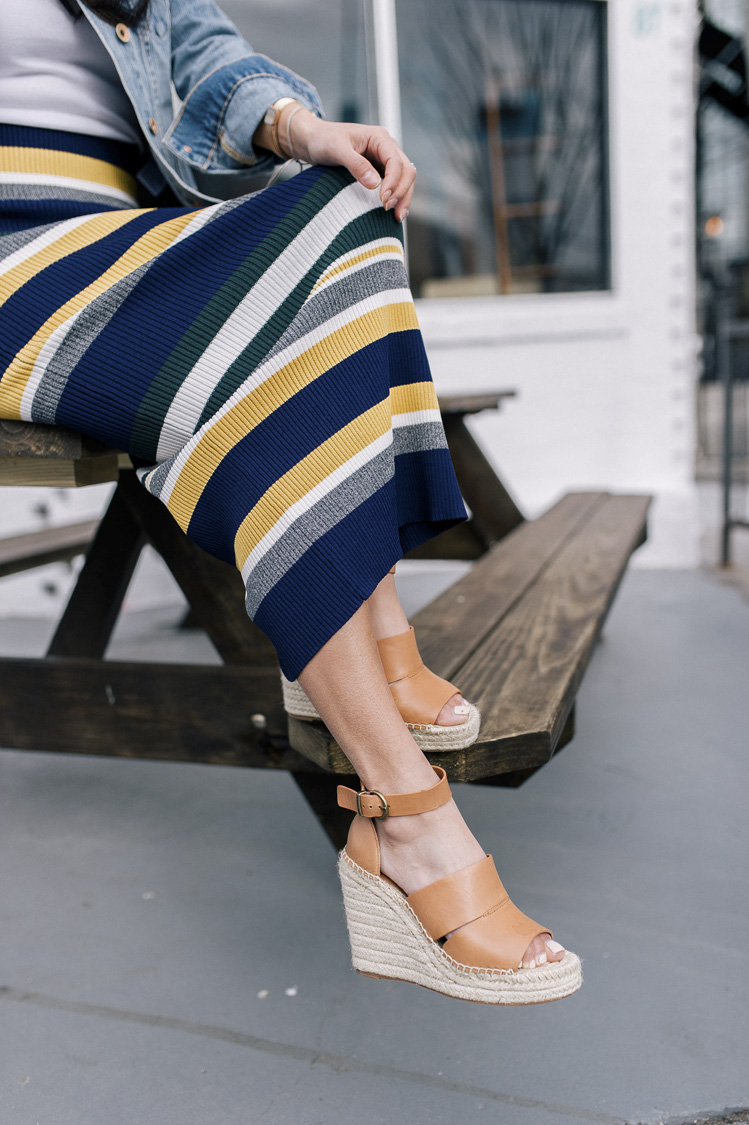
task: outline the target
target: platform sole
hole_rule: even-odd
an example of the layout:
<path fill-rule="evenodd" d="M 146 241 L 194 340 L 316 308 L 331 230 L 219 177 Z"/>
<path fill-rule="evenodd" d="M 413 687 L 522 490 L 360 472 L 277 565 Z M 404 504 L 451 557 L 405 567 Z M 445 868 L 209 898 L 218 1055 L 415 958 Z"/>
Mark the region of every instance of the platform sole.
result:
<path fill-rule="evenodd" d="M 469 712 L 466 722 L 452 726 L 446 726 L 435 724 L 407 724 L 408 728 L 417 744 L 423 752 L 446 752 L 467 748 L 477 740 L 480 728 L 480 714 L 476 705 L 468 704 Z M 294 718 L 310 721 L 322 721 L 321 717 L 298 681 L 290 681 L 282 676 L 282 686 L 285 711 Z"/>
<path fill-rule="evenodd" d="M 353 966 L 360 974 L 378 979 L 389 979 L 410 982 L 451 997 L 479 1003 L 510 1006 L 546 1003 L 571 995 L 582 985 L 581 963 L 576 954 L 566 950 L 563 960 L 532 969 L 510 970 L 483 969 L 462 965 L 446 954 L 440 946 L 430 938 L 402 894 L 389 884 L 356 865 L 344 848 L 339 857 L 339 869 L 350 941 Z"/>

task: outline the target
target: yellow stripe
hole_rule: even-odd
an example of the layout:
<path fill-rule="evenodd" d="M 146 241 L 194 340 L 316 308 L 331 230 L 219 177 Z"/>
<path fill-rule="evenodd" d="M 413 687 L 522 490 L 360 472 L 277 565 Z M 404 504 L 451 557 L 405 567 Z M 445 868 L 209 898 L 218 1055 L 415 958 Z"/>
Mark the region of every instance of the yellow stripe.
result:
<path fill-rule="evenodd" d="M 168 502 L 169 510 L 183 529 L 187 528 L 197 503 L 212 474 L 234 445 L 288 399 L 319 376 L 370 343 L 391 333 L 418 328 L 413 302 L 407 301 L 386 305 L 356 318 L 308 349 L 260 384 L 206 430 L 180 472 Z"/>
<path fill-rule="evenodd" d="M 108 212 L 93 216 L 87 221 L 36 253 L 32 253 L 14 268 L 0 277 L 0 306 L 22 286 L 48 266 L 110 234 L 143 213 L 142 211 L 125 211 Z"/>
<path fill-rule="evenodd" d="M 438 401 L 435 386 L 430 380 L 418 383 L 402 384 L 391 389 L 391 406 L 393 415 L 438 408 Z"/>
<path fill-rule="evenodd" d="M 314 292 L 334 276 L 367 259 L 371 258 L 397 250 L 402 256 L 402 245 L 394 239 L 389 244 L 372 248 L 359 253 L 352 253 L 352 255 L 332 266 L 323 274 L 314 287 Z"/>
<path fill-rule="evenodd" d="M 0 416 L 11 419 L 20 418 L 20 407 L 25 388 L 41 350 L 53 332 L 71 316 L 86 307 L 92 301 L 147 261 L 151 260 L 167 248 L 185 226 L 193 220 L 195 212 L 191 212 L 167 221 L 147 232 L 130 247 L 114 264 L 92 283 L 60 307 L 35 334 L 16 356 L 4 373 L 0 385 Z"/>
<path fill-rule="evenodd" d="M 280 516 L 342 464 L 387 432 L 390 427 L 390 402 L 385 399 L 353 420 L 311 452 L 278 479 L 263 495 L 243 520 L 235 537 L 235 554 L 237 566 L 241 569 L 250 553 L 277 522 Z"/>
<path fill-rule="evenodd" d="M 134 178 L 129 174 L 115 165 L 99 159 L 72 153 L 54 150 L 8 146 L 0 146 L 0 172 L 14 172 L 60 176 L 83 180 L 117 189 L 137 198 L 137 186 Z"/>

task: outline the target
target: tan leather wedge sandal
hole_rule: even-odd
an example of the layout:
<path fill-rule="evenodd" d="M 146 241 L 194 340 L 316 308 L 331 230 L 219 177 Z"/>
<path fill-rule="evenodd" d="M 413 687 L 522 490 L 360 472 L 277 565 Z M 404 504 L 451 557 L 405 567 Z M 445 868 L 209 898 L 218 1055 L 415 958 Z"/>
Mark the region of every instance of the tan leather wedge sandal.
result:
<path fill-rule="evenodd" d="M 581 987 L 582 974 L 579 956 L 567 950 L 562 960 L 530 969 L 516 968 L 534 937 L 549 930 L 521 913 L 509 898 L 498 875 L 491 855 L 408 896 L 380 871 L 380 848 L 373 819 L 416 814 L 437 808 L 449 801 L 451 794 L 445 771 L 433 766 L 440 780 L 430 789 L 416 793 L 387 796 L 378 792 L 338 787 L 338 805 L 356 812 L 346 844 L 338 859 L 354 969 L 366 976 L 412 982 L 452 997 L 488 1004 L 513 1005 L 542 1003 L 566 997 Z"/>
<path fill-rule="evenodd" d="M 420 656 L 413 627 L 407 631 L 378 641 L 377 646 L 389 685 L 399 711 L 420 748 L 425 752 L 441 752 L 463 749 L 473 744 L 478 737 L 480 726 L 480 714 L 476 706 L 464 701 L 468 714 L 464 722 L 448 726 L 436 722 L 443 707 L 461 689 L 427 669 Z M 314 705 L 297 681 L 291 681 L 281 676 L 285 710 L 291 716 L 309 721 L 322 719 Z M 396 567 L 392 567 L 389 573 L 394 575 Z"/>
<path fill-rule="evenodd" d="M 422 751 L 433 752 L 463 749 L 476 741 L 480 727 L 480 715 L 476 706 L 464 701 L 469 713 L 463 723 L 448 726 L 437 724 L 436 720 L 444 706 L 460 689 L 431 671 L 423 664 L 416 641 L 413 626 L 406 632 L 377 641 L 378 650 L 392 694 L 402 717 Z M 313 720 L 321 718 L 314 705 L 297 681 L 290 681 L 281 676 L 285 708 L 288 714 L 301 719 Z"/>

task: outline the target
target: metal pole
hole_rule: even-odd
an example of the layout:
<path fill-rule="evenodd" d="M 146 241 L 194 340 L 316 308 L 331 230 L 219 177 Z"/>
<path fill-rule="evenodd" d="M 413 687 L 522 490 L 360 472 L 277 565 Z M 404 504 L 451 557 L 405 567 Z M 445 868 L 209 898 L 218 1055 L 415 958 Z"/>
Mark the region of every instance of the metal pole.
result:
<path fill-rule="evenodd" d="M 731 564 L 731 508 L 733 440 L 733 376 L 729 329 L 729 294 L 725 279 L 721 278 L 716 295 L 716 366 L 724 392 L 724 419 L 722 460 L 723 520 L 721 542 L 721 565 L 725 567 Z"/>
<path fill-rule="evenodd" d="M 398 142 L 402 144 L 402 127 L 396 15 L 396 0 L 372 0 L 372 9 L 374 40 L 377 99 L 378 123 L 387 129 Z"/>

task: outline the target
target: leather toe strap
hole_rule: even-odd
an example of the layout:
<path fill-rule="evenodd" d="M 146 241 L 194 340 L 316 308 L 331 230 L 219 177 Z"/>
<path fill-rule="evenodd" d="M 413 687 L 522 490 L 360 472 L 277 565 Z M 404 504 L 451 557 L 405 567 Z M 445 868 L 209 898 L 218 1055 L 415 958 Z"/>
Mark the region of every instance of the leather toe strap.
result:
<path fill-rule="evenodd" d="M 377 641 L 379 653 L 394 700 L 405 722 L 418 725 L 435 723 L 443 707 L 459 689 L 448 681 L 440 677 L 425 667 L 419 652 L 413 627 L 406 632 Z"/>
<path fill-rule="evenodd" d="M 462 964 L 480 968 L 516 969 L 529 944 L 537 934 L 551 931 L 524 915 L 511 901 L 500 879 L 491 856 L 487 855 L 485 859 L 440 880 L 409 896 L 408 901 L 427 932 L 435 940 L 441 940 L 446 934 L 456 931 L 444 944 L 444 951 Z"/>

